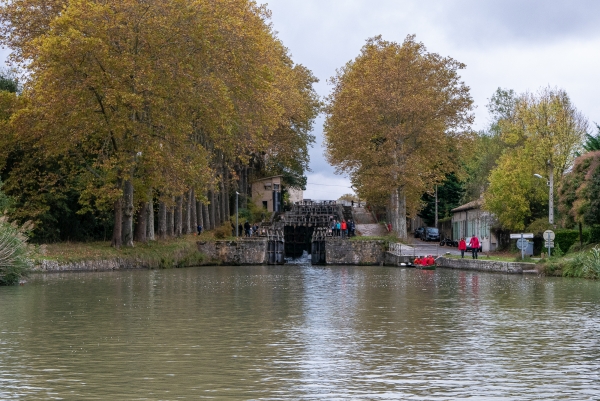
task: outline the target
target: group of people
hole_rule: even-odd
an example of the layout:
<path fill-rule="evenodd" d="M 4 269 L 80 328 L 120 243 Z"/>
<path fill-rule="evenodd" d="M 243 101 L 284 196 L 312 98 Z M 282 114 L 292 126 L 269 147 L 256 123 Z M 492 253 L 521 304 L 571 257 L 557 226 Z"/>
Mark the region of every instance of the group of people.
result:
<path fill-rule="evenodd" d="M 474 235 L 470 239 L 470 241 L 468 245 L 467 244 L 465 238 L 461 238 L 458 245 L 458 248 L 461 252 L 461 258 L 464 258 L 464 254 L 467 249 L 467 245 L 470 249 L 471 247 L 472 257 L 474 259 L 478 259 L 478 252 L 481 245 L 480 244 L 478 237 Z"/>
<path fill-rule="evenodd" d="M 355 224 L 352 219 L 349 219 L 347 223 L 345 220 L 338 221 L 334 219 L 331 224 L 332 235 L 344 238 L 355 236 Z"/>
<path fill-rule="evenodd" d="M 424 257 L 419 257 L 415 258 L 414 263 L 415 266 L 431 266 L 435 264 L 435 260 L 432 255 L 428 255 Z"/>
<path fill-rule="evenodd" d="M 251 237 L 253 235 L 257 232 L 259 228 L 258 224 L 251 225 L 247 220 L 242 226 L 241 222 L 238 226 L 237 233 L 235 226 L 232 221 L 232 224 L 231 222 L 232 232 L 232 236 L 236 236 L 238 235 L 247 237 Z"/>

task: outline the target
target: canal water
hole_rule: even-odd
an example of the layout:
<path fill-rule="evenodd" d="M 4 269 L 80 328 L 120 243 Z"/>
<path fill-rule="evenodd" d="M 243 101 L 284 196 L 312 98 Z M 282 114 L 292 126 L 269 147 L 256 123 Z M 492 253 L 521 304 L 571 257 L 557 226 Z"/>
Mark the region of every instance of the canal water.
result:
<path fill-rule="evenodd" d="M 0 288 L 0 399 L 5 400 L 360 400 L 461 400 L 466 398 L 495 400 L 572 399 L 600 399 L 600 282 L 582 280 L 513 276 L 444 270 L 431 271 L 375 267 L 316 267 L 295 265 L 274 267 L 210 267 L 170 270 L 34 275 L 25 286 Z"/>

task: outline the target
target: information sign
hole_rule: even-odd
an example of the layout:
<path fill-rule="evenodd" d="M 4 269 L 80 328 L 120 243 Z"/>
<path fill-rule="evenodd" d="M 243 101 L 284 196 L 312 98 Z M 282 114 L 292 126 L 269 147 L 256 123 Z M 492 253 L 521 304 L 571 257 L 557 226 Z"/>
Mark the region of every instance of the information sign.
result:
<path fill-rule="evenodd" d="M 532 233 L 521 233 L 517 234 L 510 234 L 510 238 L 512 239 L 516 239 L 523 238 L 532 239 L 534 238 L 534 234 Z"/>
<path fill-rule="evenodd" d="M 516 246 L 517 244 L 518 249 L 522 250 L 526 249 L 529 243 L 530 242 L 526 239 L 518 238 Z"/>
<path fill-rule="evenodd" d="M 555 233 L 551 230 L 547 230 L 543 233 L 543 237 L 546 241 L 550 240 L 551 241 L 555 239 Z"/>

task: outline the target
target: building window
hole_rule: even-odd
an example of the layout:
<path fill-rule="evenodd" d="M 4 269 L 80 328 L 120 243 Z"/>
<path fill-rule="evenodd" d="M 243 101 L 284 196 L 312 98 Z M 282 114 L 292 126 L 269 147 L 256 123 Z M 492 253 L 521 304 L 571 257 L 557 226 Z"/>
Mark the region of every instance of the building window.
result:
<path fill-rule="evenodd" d="M 278 188 L 281 186 L 278 184 L 273 184 L 273 189 L 277 191 L 281 188 Z"/>
<path fill-rule="evenodd" d="M 264 209 L 268 209 L 268 201 L 263 201 L 262 204 Z"/>
<path fill-rule="evenodd" d="M 264 186 L 265 190 L 270 190 L 272 186 L 272 184 L 270 183 L 265 183 Z"/>

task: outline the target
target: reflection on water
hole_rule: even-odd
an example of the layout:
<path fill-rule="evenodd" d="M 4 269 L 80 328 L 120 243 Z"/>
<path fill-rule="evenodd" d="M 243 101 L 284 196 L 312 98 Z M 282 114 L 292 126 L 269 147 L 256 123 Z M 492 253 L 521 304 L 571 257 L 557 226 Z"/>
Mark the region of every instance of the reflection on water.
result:
<path fill-rule="evenodd" d="M 358 399 L 380 400 L 399 399 L 600 399 L 600 283 L 591 281 L 375 267 L 335 267 L 287 266 L 279 267 L 212 267 L 159 271 L 67 274 L 36 276 L 24 287 L 0 288 L 0 399 L 131 400 L 215 399 L 219 400 Z"/>

